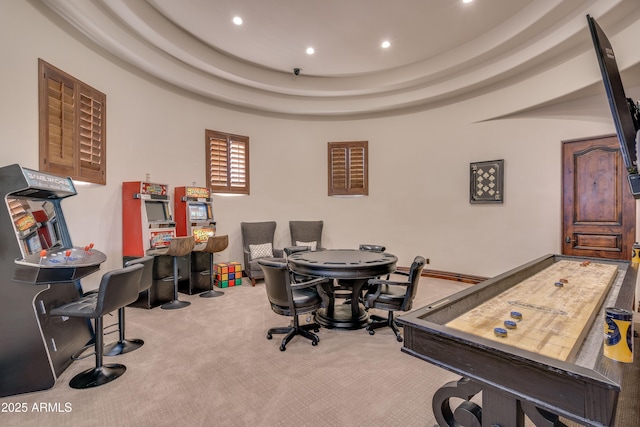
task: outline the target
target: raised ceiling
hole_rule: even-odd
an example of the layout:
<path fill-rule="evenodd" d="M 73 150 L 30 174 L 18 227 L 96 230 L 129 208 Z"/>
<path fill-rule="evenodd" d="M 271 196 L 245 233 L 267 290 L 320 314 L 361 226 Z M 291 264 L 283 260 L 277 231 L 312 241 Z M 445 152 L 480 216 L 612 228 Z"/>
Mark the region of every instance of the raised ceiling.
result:
<path fill-rule="evenodd" d="M 571 57 L 591 49 L 585 16 L 591 14 L 607 24 L 608 34 L 623 30 L 630 10 L 638 10 L 638 0 L 475 0 L 468 4 L 458 0 L 315 0 L 31 0 L 46 6 L 92 42 L 137 68 L 161 80 L 192 93 L 241 108 L 269 113 L 311 116 L 344 116 L 374 114 L 392 114 L 411 108 L 424 108 L 494 88 L 501 83 L 527 78 L 539 70 L 558 66 Z M 234 16 L 242 16 L 244 23 L 240 27 L 231 23 Z M 385 39 L 392 44 L 386 50 L 379 46 Z M 304 52 L 310 45 L 316 50 L 312 56 Z M 294 68 L 300 68 L 300 75 L 294 75 Z"/>

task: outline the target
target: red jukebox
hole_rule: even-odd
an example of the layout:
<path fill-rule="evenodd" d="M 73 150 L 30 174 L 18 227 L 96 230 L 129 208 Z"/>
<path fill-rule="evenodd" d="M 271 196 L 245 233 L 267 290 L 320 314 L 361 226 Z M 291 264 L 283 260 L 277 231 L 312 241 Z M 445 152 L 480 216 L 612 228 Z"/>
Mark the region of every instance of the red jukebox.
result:
<path fill-rule="evenodd" d="M 206 244 L 208 238 L 215 235 L 216 225 L 210 190 L 204 187 L 187 186 L 183 187 L 176 187 L 174 193 L 174 210 L 176 222 L 176 232 L 178 236 L 195 236 L 196 251 L 192 252 L 189 261 L 190 277 L 188 282 L 184 281 L 179 283 L 179 291 L 189 294 L 207 291 L 209 287 L 208 271 L 209 267 L 209 254 L 198 251 L 197 248 Z"/>

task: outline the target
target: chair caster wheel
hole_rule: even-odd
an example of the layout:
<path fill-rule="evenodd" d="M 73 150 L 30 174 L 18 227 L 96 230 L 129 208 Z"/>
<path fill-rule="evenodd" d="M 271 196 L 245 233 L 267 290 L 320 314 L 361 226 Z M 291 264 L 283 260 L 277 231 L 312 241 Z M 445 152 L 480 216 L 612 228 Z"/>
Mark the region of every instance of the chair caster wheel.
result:
<path fill-rule="evenodd" d="M 266 338 L 270 340 L 271 338 L 272 340 L 272 335 L 271 334 L 267 334 L 266 337 Z"/>
<path fill-rule="evenodd" d="M 318 328 L 314 328 L 313 331 L 317 333 L 317 331 L 318 333 L 320 329 Z"/>
<path fill-rule="evenodd" d="M 374 330 L 370 330 L 368 331 L 369 335 L 374 335 L 375 333 L 375 331 Z"/>
<path fill-rule="evenodd" d="M 286 349 L 287 348 L 283 345 L 280 346 L 280 351 L 285 351 Z"/>
<path fill-rule="evenodd" d="M 312 341 L 312 346 L 317 346 L 318 345 L 318 341 Z"/>
<path fill-rule="evenodd" d="M 399 342 L 403 342 L 403 338 L 399 336 L 397 338 L 398 343 Z"/>

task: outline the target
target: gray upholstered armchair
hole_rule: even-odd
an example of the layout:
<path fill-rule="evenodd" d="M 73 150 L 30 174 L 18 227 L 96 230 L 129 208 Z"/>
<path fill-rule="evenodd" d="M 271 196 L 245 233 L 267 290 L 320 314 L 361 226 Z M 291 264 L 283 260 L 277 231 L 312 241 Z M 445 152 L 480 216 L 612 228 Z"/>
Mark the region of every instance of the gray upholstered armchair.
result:
<path fill-rule="evenodd" d="M 310 250 L 322 249 L 322 242 L 323 220 L 317 221 L 289 221 L 290 232 L 291 236 L 291 244 L 294 246 L 310 246 Z M 314 243 L 314 245 L 308 245 L 305 243 Z"/>
<path fill-rule="evenodd" d="M 271 258 L 273 257 L 280 258 L 284 255 L 282 249 L 277 249 L 273 248 L 274 237 L 276 226 L 276 221 L 270 221 L 266 222 L 241 222 L 241 230 L 243 246 L 244 266 L 246 276 L 251 280 L 252 286 L 255 286 L 256 279 L 264 279 L 264 274 L 257 261 L 259 258 Z"/>

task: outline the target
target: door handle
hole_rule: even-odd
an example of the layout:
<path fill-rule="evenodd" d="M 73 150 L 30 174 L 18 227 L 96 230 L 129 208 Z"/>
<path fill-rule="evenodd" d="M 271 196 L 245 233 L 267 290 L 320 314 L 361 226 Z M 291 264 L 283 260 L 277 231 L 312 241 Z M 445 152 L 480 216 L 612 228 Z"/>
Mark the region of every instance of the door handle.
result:
<path fill-rule="evenodd" d="M 576 241 L 577 240 L 573 240 L 568 236 L 566 236 L 565 241 L 565 243 L 573 243 L 571 242 L 575 243 Z"/>

